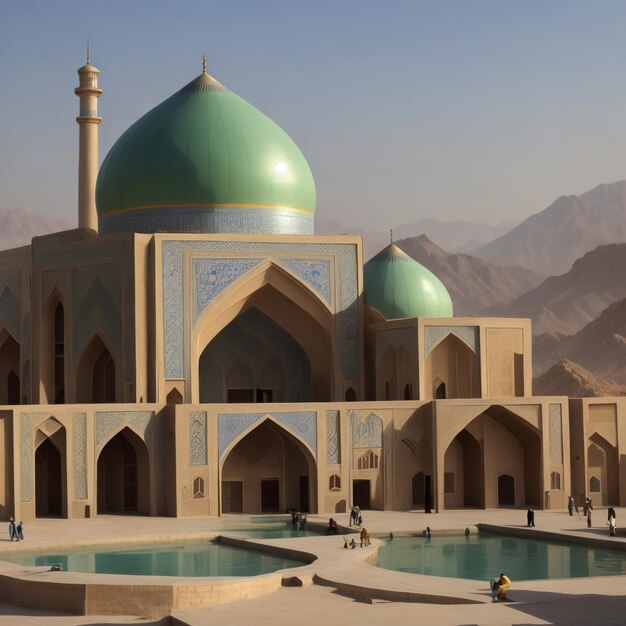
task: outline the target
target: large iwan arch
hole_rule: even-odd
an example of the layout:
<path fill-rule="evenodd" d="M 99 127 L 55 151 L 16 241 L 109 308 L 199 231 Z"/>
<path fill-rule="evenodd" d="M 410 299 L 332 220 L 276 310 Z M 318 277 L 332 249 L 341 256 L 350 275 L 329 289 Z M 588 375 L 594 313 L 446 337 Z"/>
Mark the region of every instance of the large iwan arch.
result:
<path fill-rule="evenodd" d="M 200 401 L 200 381 L 204 368 L 215 369 L 216 359 L 212 358 L 206 366 L 201 363 L 201 357 L 209 344 L 232 322 L 250 310 L 255 309 L 283 332 L 306 357 L 310 369 L 308 384 L 311 401 L 328 401 L 334 399 L 336 385 L 333 361 L 333 348 L 334 326 L 332 313 L 316 294 L 299 280 L 271 261 L 267 261 L 250 271 L 217 296 L 197 320 L 191 338 L 190 362 L 191 402 Z"/>
<path fill-rule="evenodd" d="M 438 492 L 440 496 L 438 507 L 443 511 L 447 505 L 492 508 L 503 506 L 539 506 L 542 501 L 542 460 L 541 439 L 538 429 L 512 410 L 498 405 L 493 405 L 474 418 L 470 418 L 444 441 L 444 461 L 440 468 Z"/>

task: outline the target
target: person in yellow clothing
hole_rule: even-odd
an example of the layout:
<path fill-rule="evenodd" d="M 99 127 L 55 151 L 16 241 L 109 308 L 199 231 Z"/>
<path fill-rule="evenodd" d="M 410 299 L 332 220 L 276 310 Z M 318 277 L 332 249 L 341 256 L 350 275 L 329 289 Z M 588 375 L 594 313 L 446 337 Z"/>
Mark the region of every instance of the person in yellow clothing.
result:
<path fill-rule="evenodd" d="M 502 572 L 499 579 L 493 579 L 491 582 L 491 586 L 492 602 L 496 602 L 496 596 L 498 600 L 507 600 L 506 594 L 511 585 L 511 581 L 509 577 Z"/>

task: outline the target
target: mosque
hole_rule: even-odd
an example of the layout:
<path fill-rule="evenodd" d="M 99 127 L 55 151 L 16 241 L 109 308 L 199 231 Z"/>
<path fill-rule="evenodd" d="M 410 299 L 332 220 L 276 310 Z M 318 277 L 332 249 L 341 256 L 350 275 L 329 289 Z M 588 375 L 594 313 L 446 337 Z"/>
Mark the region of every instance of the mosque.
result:
<path fill-rule="evenodd" d="M 454 317 L 450 296 L 437 278 L 392 243 L 364 265 L 361 237 L 314 235 L 316 189 L 307 161 L 290 137 L 270 119 L 204 71 L 141 118 L 122 135 L 98 167 L 98 70 L 88 61 L 79 74 L 79 228 L 34 238 L 30 245 L 0 252 L 0 516 L 81 518 L 111 513 L 169 516 L 283 512 L 291 508 L 328 515 L 346 512 L 349 508 L 440 511 L 463 507 L 565 507 L 568 495 L 591 496 L 596 504 L 626 505 L 626 400 L 611 398 L 532 397 L 531 325 L 528 319 Z"/>

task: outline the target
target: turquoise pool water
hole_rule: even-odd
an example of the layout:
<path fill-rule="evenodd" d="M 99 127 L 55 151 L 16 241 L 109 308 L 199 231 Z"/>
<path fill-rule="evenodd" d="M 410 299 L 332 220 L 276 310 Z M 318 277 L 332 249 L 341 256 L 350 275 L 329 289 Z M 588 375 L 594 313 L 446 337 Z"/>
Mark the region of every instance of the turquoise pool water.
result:
<path fill-rule="evenodd" d="M 311 530 L 294 530 L 289 524 L 289 527 L 273 528 L 242 528 L 236 531 L 243 533 L 250 537 L 271 539 L 272 538 L 291 538 L 309 536 L 320 536 L 322 533 Z"/>
<path fill-rule="evenodd" d="M 570 578 L 594 576 L 608 576 L 626 574 L 626 552 L 553 542 L 515 538 L 497 534 L 481 533 L 467 537 L 463 535 L 430 538 L 398 537 L 387 541 L 380 551 L 377 565 L 383 568 L 404 572 L 465 579 L 489 580 L 504 572 L 513 580 L 532 580 L 558 578 Z"/>
<path fill-rule="evenodd" d="M 3 560 L 26 566 L 40 566 L 61 563 L 64 570 L 79 572 L 160 576 L 187 576 L 192 577 L 215 576 L 248 576 L 269 573 L 282 569 L 301 566 L 302 562 L 273 556 L 268 554 L 208 541 L 197 541 L 184 543 L 143 545 L 117 549 L 82 549 L 62 551 L 43 555 L 37 554 L 9 555 L 0 557 Z"/>

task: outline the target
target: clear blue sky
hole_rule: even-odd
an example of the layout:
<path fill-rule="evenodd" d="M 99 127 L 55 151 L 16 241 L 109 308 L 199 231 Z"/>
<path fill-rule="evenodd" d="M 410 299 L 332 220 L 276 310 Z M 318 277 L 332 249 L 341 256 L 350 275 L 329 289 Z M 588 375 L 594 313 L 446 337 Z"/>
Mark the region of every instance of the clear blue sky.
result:
<path fill-rule="evenodd" d="M 0 209 L 22 208 L 75 221 L 77 190 L 78 106 L 76 69 L 84 63 L 86 43 L 91 42 L 92 62 L 101 70 L 100 127 L 100 160 L 127 126 L 200 73 L 202 54 L 206 53 L 209 73 L 274 119 L 295 139 L 310 163 L 317 184 L 319 216 L 381 229 L 422 217 L 497 222 L 509 217 L 521 218 L 545 208 L 557 195 L 582 193 L 599 183 L 626 179 L 626 1 L 495 1 L 251 0 L 161 2 L 154 0 L 69 2 L 0 0 Z"/>

